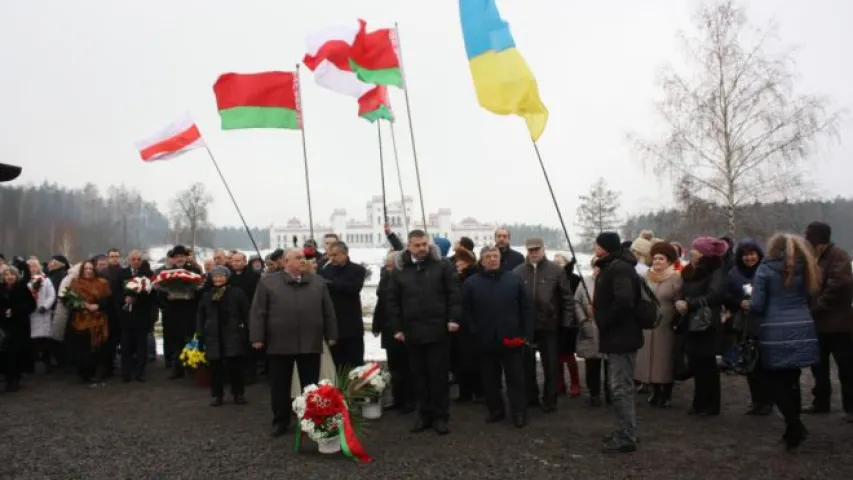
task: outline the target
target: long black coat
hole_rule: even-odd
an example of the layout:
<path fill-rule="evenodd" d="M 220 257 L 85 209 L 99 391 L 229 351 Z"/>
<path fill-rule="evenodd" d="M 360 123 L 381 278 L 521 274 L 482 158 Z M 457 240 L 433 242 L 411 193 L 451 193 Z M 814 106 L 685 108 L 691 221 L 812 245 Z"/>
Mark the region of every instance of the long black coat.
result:
<path fill-rule="evenodd" d="M 682 299 L 688 303 L 688 315 L 682 317 L 678 326 L 679 332 L 685 336 L 685 349 L 689 356 L 712 356 L 720 353 L 723 343 L 723 327 L 721 319 L 721 311 L 727 284 L 726 269 L 723 259 L 712 257 L 703 257 L 695 266 L 691 264 L 684 268 L 681 273 L 684 283 L 682 289 Z M 699 310 L 706 304 L 712 311 L 712 323 L 711 328 L 704 332 L 686 332 L 687 320 L 691 314 Z"/>
<path fill-rule="evenodd" d="M 205 293 L 199 304 L 197 315 L 197 331 L 201 339 L 207 359 L 212 360 L 244 356 L 247 352 L 248 336 L 248 321 L 250 305 L 248 299 L 241 289 L 231 286 L 227 286 L 219 301 L 214 301 L 215 288 Z"/>
<path fill-rule="evenodd" d="M 372 330 L 373 334 L 381 334 L 381 346 L 384 350 L 393 347 L 397 343 L 393 338 L 394 332 L 388 320 L 387 298 L 389 281 L 391 275 L 387 269 L 381 269 L 380 278 L 376 291 L 377 299 L 373 315 Z"/>
<path fill-rule="evenodd" d="M 133 274 L 133 269 L 129 267 L 121 269 L 118 274 L 117 279 L 111 287 L 116 304 L 115 308 L 117 312 L 123 328 L 141 329 L 148 331 L 153 327 L 152 316 L 152 311 L 155 307 L 155 292 L 140 295 L 136 297 L 130 312 L 124 310 L 124 301 L 126 294 L 124 287 L 125 283 L 131 279 L 137 277 L 144 277 L 151 278 L 153 274 L 150 269 L 141 268 L 137 270 L 136 275 Z"/>
<path fill-rule="evenodd" d="M 599 332 L 599 352 L 607 354 L 622 354 L 635 352 L 643 346 L 644 342 L 643 332 L 636 320 L 634 312 L 640 293 L 640 279 L 635 268 L 638 260 L 629 252 L 620 252 L 600 258 L 597 263 L 600 268 L 600 273 L 595 281 L 593 304 L 594 316 Z"/>
<path fill-rule="evenodd" d="M 364 335 L 363 314 L 360 294 L 363 287 L 366 275 L 366 269 L 362 265 L 348 261 L 345 265 L 339 266 L 329 263 L 317 271 L 326 280 L 328 289 L 333 303 L 338 326 L 338 339 L 359 338 Z"/>
<path fill-rule="evenodd" d="M 11 287 L 4 282 L 0 280 L 0 327 L 6 335 L 6 347 L 8 352 L 19 352 L 26 348 L 29 343 L 29 315 L 36 310 L 37 305 L 25 282 L 21 281 L 15 282 Z M 11 318 L 6 317 L 7 310 L 11 310 Z"/>

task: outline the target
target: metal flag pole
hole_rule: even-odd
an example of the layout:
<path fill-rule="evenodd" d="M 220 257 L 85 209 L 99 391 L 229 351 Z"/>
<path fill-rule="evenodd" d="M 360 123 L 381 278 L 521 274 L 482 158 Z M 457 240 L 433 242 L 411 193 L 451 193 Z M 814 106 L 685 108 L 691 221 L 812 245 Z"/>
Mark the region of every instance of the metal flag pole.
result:
<path fill-rule="evenodd" d="M 310 239 L 315 240 L 314 235 L 314 228 L 312 204 L 310 186 L 308 161 L 304 123 L 304 115 L 302 103 L 300 80 L 300 64 L 296 63 L 295 83 L 294 87 L 296 91 L 297 103 L 297 113 L 299 120 L 299 124 L 301 136 L 304 166 L 305 182 L 308 206 Z"/>
<path fill-rule="evenodd" d="M 222 181 L 231 200 L 240 218 L 252 244 L 259 258 L 263 258 L 260 252 L 259 248 L 245 219 L 228 184 L 215 158 L 205 141 L 204 147 Z"/>
<path fill-rule="evenodd" d="M 401 198 L 403 220 L 405 232 L 408 233 L 409 229 L 408 214 L 406 210 L 406 198 L 404 192 L 401 172 L 400 167 L 394 127 L 394 121 L 389 122 L 391 132 L 392 144 L 396 169 L 397 177 Z"/>
<path fill-rule="evenodd" d="M 403 91 L 406 105 L 406 110 L 411 140 L 417 185 L 422 216 L 423 228 L 426 233 L 428 233 L 427 217 L 425 213 L 425 208 L 416 147 L 415 137 L 413 128 L 410 101 L 408 92 L 408 88 L 405 71 L 399 31 L 399 27 L 397 22 L 395 22 L 394 33 L 394 41 L 399 59 Z"/>
<path fill-rule="evenodd" d="M 376 123 L 378 136 L 379 158 L 380 168 L 381 190 L 383 209 L 384 224 L 388 226 L 389 222 L 387 209 L 386 192 L 385 171 L 381 127 L 381 120 L 377 120 Z"/>
<path fill-rule="evenodd" d="M 592 305 L 592 300 L 583 275 L 580 268 L 574 248 L 572 243 L 560 208 L 548 174 L 541 155 L 540 151 L 536 142 L 532 141 L 533 146 L 548 188 L 562 228 L 575 264 L 575 268 L 580 278 L 581 283 L 583 286 L 585 294 L 590 305 Z"/>

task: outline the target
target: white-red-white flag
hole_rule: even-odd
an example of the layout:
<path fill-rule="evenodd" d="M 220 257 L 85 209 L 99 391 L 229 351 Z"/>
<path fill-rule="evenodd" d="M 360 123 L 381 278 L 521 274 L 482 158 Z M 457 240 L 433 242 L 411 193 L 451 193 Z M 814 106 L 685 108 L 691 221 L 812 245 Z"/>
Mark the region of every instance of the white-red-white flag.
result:
<path fill-rule="evenodd" d="M 148 162 L 159 160 L 168 160 L 194 149 L 206 147 L 204 141 L 194 121 L 189 114 L 184 114 L 182 117 L 157 132 L 142 140 L 135 143 L 143 161 Z"/>

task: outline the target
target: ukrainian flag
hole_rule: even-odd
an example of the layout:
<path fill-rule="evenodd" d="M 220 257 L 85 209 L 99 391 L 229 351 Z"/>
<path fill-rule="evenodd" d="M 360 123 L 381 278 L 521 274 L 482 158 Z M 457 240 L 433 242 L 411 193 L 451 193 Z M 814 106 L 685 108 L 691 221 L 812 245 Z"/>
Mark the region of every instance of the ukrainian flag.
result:
<path fill-rule="evenodd" d="M 475 87 L 480 105 L 491 112 L 501 115 L 514 114 L 524 118 L 533 141 L 537 141 L 543 132 L 548 121 L 548 112 L 539 95 L 537 83 L 530 69 L 517 49 L 508 24 L 501 17 L 494 0 L 459 0 L 460 18 L 465 47 Z"/>

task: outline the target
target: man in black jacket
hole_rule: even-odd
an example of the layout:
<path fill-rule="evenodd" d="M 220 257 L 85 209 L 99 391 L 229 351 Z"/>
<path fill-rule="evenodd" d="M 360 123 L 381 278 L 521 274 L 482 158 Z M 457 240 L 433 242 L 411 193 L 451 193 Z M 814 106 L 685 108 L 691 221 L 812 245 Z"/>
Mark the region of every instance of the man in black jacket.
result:
<path fill-rule="evenodd" d="M 636 450 L 636 423 L 634 377 L 636 353 L 644 344 L 643 333 L 634 316 L 634 312 L 640 293 L 640 279 L 635 268 L 637 260 L 630 252 L 623 250 L 618 233 L 605 231 L 596 238 L 595 252 L 598 259 L 596 265 L 601 269 L 595 284 L 592 312 L 599 330 L 599 351 L 607 356 L 609 362 L 613 409 L 617 418 L 618 429 L 606 439 L 601 449 L 605 452 L 632 452 Z"/>
<path fill-rule="evenodd" d="M 154 307 L 153 299 L 150 292 L 131 295 L 124 291 L 124 285 L 131 279 L 142 277 L 150 278 L 153 274 L 149 268 L 143 268 L 141 252 L 134 250 L 128 256 L 128 267 L 120 270 L 116 283 L 116 288 L 122 288 L 113 294 L 117 302 L 116 309 L 121 326 L 121 364 L 123 381 L 127 383 L 134 379 L 140 382 L 144 381 L 145 369 L 148 357 L 147 353 L 148 335 L 153 326 L 151 312 Z"/>
<path fill-rule="evenodd" d="M 449 404 L 449 385 L 448 380 L 450 364 L 449 347 L 449 333 L 458 331 L 461 313 L 458 283 L 455 278 L 454 267 L 441 257 L 437 247 L 430 244 L 427 234 L 422 230 L 414 230 L 409 233 L 407 250 L 398 256 L 389 282 L 388 303 L 388 318 L 397 341 L 405 342 L 409 350 L 411 371 L 417 394 L 419 415 L 411 432 L 416 433 L 432 428 L 440 435 L 448 434 Z"/>
<path fill-rule="evenodd" d="M 500 268 L 504 271 L 513 271 L 515 268 L 524 263 L 524 256 L 511 248 L 511 235 L 508 229 L 500 228 L 495 231 L 495 245 L 499 250 L 501 254 L 501 263 Z"/>
<path fill-rule="evenodd" d="M 168 343 L 170 348 L 172 372 L 169 379 L 176 379 L 185 377 L 185 370 L 181 362 L 178 358 L 186 342 L 190 340 L 195 332 L 197 307 L 199 298 L 199 292 L 186 296 L 177 296 L 161 291 L 158 296 L 162 311 L 162 319 L 164 338 L 164 343 Z M 177 245 L 170 252 L 169 258 L 171 266 L 163 270 L 183 269 L 201 275 L 202 273 L 198 267 L 188 261 L 190 253 L 185 247 Z"/>
<path fill-rule="evenodd" d="M 364 341 L 364 329 L 361 299 L 361 292 L 366 276 L 366 269 L 362 265 L 351 262 L 348 253 L 348 246 L 342 242 L 336 242 L 327 247 L 326 254 L 327 264 L 317 272 L 326 280 L 328 289 L 334 306 L 338 328 L 338 341 L 330 350 L 337 369 L 344 367 L 349 369 L 363 365 L 365 348 Z"/>
<path fill-rule="evenodd" d="M 260 274 L 248 266 L 247 258 L 245 254 L 239 251 L 235 251 L 230 258 L 230 274 L 228 278 L 228 284 L 238 289 L 241 289 L 250 303 L 254 297 L 255 291 L 260 278 Z M 248 339 L 246 339 L 247 345 L 248 357 L 244 364 L 245 371 L 244 384 L 249 385 L 254 384 L 257 380 L 258 367 L 263 369 L 265 356 L 263 351 L 249 348 Z"/>
<path fill-rule="evenodd" d="M 533 322 L 531 316 L 530 303 L 523 280 L 516 273 L 500 271 L 500 252 L 497 247 L 485 247 L 481 252 L 482 272 L 476 273 L 465 282 L 462 288 L 463 322 L 476 338 L 481 355 L 481 364 L 484 392 L 489 413 L 486 422 L 495 423 L 505 419 L 505 408 L 501 392 L 503 375 L 506 379 L 507 391 L 513 423 L 518 429 L 526 425 L 526 404 L 524 380 L 524 345 L 511 346 L 506 344 L 505 340 L 512 345 L 512 339 L 519 339 L 529 343 L 533 338 Z"/>

